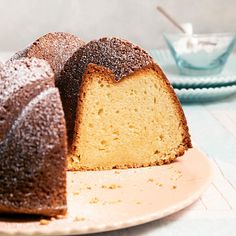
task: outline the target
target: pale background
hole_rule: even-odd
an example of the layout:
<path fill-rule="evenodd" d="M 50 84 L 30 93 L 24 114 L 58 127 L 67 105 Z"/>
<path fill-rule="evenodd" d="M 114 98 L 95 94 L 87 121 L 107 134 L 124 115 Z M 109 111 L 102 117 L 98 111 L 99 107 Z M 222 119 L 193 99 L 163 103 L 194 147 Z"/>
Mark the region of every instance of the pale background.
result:
<path fill-rule="evenodd" d="M 163 31 L 176 31 L 156 10 L 155 7 L 159 4 L 169 11 L 173 16 L 181 22 L 192 22 L 197 32 L 205 32 L 236 31 L 236 0 L 203 0 L 199 1 L 193 0 L 0 0 L 0 51 L 12 51 L 21 49 L 41 35 L 51 31 L 66 31 L 76 34 L 86 41 L 104 36 L 116 36 L 128 39 L 140 45 L 146 49 L 157 48 L 164 46 L 162 35 Z"/>

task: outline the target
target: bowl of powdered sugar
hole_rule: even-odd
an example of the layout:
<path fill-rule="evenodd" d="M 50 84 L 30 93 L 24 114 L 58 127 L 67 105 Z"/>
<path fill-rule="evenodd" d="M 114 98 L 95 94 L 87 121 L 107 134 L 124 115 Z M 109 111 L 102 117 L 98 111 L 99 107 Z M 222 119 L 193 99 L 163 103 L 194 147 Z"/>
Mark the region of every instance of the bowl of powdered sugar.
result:
<path fill-rule="evenodd" d="M 234 46 L 236 42 L 236 33 L 218 33 L 198 34 L 194 34 L 192 31 L 191 25 L 185 25 L 191 27 L 185 27 L 187 33 L 165 33 L 164 38 L 171 53 L 181 74 L 197 76 L 216 74 L 221 72 L 229 56 L 233 50 Z"/>

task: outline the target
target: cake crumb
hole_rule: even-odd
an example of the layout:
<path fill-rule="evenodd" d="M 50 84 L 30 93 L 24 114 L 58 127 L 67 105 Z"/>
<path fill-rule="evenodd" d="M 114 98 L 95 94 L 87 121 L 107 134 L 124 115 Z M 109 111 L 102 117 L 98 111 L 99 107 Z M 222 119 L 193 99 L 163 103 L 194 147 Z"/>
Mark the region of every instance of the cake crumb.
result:
<path fill-rule="evenodd" d="M 45 219 L 41 219 L 40 221 L 40 225 L 48 225 L 50 221 Z"/>
<path fill-rule="evenodd" d="M 140 201 L 136 201 L 136 204 L 139 205 L 142 203 Z"/>
<path fill-rule="evenodd" d="M 112 201 L 108 202 L 111 204 L 115 204 L 123 202 L 121 200 L 117 200 L 116 201 Z"/>
<path fill-rule="evenodd" d="M 118 170 L 114 171 L 115 174 L 120 174 L 120 171 L 116 171 Z"/>
<path fill-rule="evenodd" d="M 99 202 L 99 199 L 96 197 L 92 198 L 89 202 L 91 204 L 95 204 Z"/>
<path fill-rule="evenodd" d="M 154 179 L 153 178 L 149 178 L 147 182 L 154 182 Z"/>
<path fill-rule="evenodd" d="M 105 189 L 114 189 L 121 188 L 121 186 L 117 184 L 112 184 L 108 185 L 102 185 L 101 187 Z"/>
<path fill-rule="evenodd" d="M 174 185 L 173 184 L 172 189 L 176 189 L 177 187 L 178 186 Z"/>
<path fill-rule="evenodd" d="M 107 201 L 103 202 L 103 205 L 110 204 L 117 204 L 122 202 L 122 200 L 115 200 L 111 201 Z"/>
<path fill-rule="evenodd" d="M 77 221 L 76 222 L 80 221 L 84 221 L 86 219 L 84 217 L 80 216 L 76 216 L 73 221 Z"/>
<path fill-rule="evenodd" d="M 65 217 L 65 215 L 56 215 L 55 218 L 58 219 L 64 219 Z"/>
<path fill-rule="evenodd" d="M 91 190 L 93 188 L 89 186 L 85 187 L 89 190 Z"/>
<path fill-rule="evenodd" d="M 73 195 L 79 195 L 79 191 L 75 191 L 74 193 L 73 191 Z"/>
<path fill-rule="evenodd" d="M 160 187 L 164 186 L 163 185 L 162 183 L 158 183 L 157 181 L 156 185 Z"/>

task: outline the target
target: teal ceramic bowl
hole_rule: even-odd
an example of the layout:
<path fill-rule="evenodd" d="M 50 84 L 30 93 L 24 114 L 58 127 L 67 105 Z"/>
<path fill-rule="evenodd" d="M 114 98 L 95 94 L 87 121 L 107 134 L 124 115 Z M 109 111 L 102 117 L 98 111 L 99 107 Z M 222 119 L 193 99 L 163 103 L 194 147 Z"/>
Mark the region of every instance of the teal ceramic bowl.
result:
<path fill-rule="evenodd" d="M 236 41 L 236 33 L 220 33 L 218 34 L 195 34 L 191 35 L 185 34 L 164 34 L 164 38 L 171 53 L 181 74 L 198 76 L 216 74 L 221 72 L 229 56 L 232 52 Z"/>

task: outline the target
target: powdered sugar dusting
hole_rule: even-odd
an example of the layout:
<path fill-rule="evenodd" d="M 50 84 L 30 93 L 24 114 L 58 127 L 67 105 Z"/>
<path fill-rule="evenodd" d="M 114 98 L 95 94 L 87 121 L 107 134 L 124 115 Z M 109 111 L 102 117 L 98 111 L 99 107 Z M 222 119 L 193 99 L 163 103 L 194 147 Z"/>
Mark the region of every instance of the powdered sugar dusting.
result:
<path fill-rule="evenodd" d="M 103 39 L 91 41 L 79 50 L 75 56 L 78 56 L 77 61 L 79 58 L 79 65 L 78 69 L 80 70 L 80 74 L 82 74 L 89 63 L 92 63 L 101 66 L 105 67 L 111 70 L 115 75 L 116 80 L 119 81 L 121 78 L 130 74 L 136 70 L 146 66 L 154 62 L 152 59 L 144 50 L 137 46 L 125 40 L 120 39 L 116 38 L 101 38 Z"/>
<path fill-rule="evenodd" d="M 49 77 L 53 78 L 53 72 L 50 66 L 46 61 L 37 59 L 35 58 L 27 59 L 29 58 L 22 58 L 21 60 L 17 60 L 6 63 L 4 67 L 0 70 L 0 103 L 5 98 L 12 95 L 15 91 L 19 89 L 29 83 L 31 83 L 37 80 L 44 80 L 44 79 Z"/>
<path fill-rule="evenodd" d="M 46 61 L 34 58 L 26 58 L 14 61 L 6 63 L 0 71 L 0 136 L 0 142 L 5 136 L 7 134 L 13 123 L 24 106 L 26 106 L 29 101 L 38 94 L 45 89 L 50 87 L 54 87 L 54 75 L 51 68 Z"/>
<path fill-rule="evenodd" d="M 31 45 L 26 48 L 26 49 L 19 52 L 14 55 L 10 60 L 18 59 L 22 57 L 34 57 L 46 60 L 51 66 L 55 74 L 57 80 L 57 74 L 60 73 L 66 62 L 78 48 L 85 44 L 85 43 L 76 36 L 72 35 L 73 34 L 58 32 L 53 33 L 49 33 L 43 36 L 38 39 Z"/>

